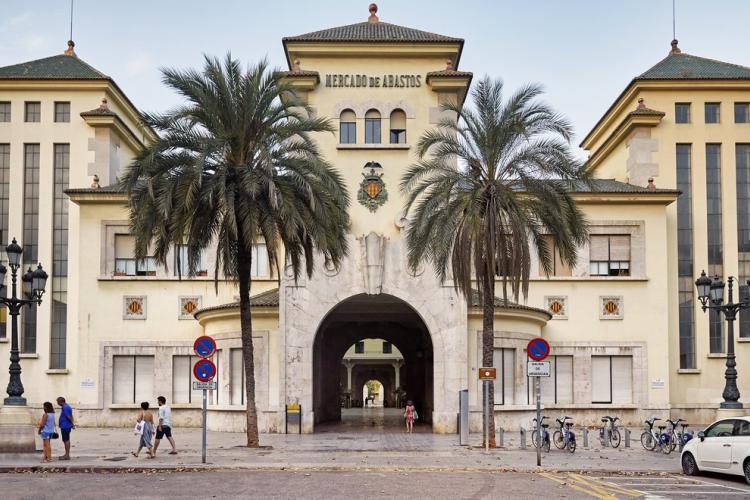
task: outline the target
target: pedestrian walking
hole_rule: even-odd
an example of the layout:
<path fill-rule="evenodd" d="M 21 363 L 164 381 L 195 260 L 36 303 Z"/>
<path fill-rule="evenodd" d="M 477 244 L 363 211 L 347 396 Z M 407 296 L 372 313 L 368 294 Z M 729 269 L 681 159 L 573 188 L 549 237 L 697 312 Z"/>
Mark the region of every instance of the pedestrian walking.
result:
<path fill-rule="evenodd" d="M 408 399 L 405 409 L 404 415 L 406 423 L 406 429 L 407 433 L 413 433 L 413 427 L 414 421 L 418 418 L 416 410 L 412 401 Z"/>
<path fill-rule="evenodd" d="M 173 456 L 177 454 L 175 442 L 172 436 L 172 425 L 171 408 L 166 403 L 166 398 L 163 396 L 158 396 L 157 401 L 159 406 L 158 413 L 158 423 L 156 433 L 156 437 L 153 451 L 155 456 L 161 440 L 165 435 L 173 449 L 168 453 Z"/>
<path fill-rule="evenodd" d="M 52 457 L 51 444 L 51 439 L 55 438 L 55 412 L 51 402 L 45 402 L 43 405 L 44 412 L 38 424 L 39 429 L 39 433 L 43 443 L 43 456 L 41 462 L 46 463 L 51 462 Z"/>
<path fill-rule="evenodd" d="M 60 456 L 58 460 L 70 460 L 70 436 L 71 430 L 75 429 L 75 425 L 72 408 L 67 403 L 64 397 L 59 397 L 55 400 L 62 410 L 58 420 L 58 427 L 60 428 L 60 432 L 65 451 L 64 455 Z"/>
<path fill-rule="evenodd" d="M 141 402 L 141 411 L 137 419 L 135 431 L 139 436 L 139 443 L 137 451 L 132 453 L 133 457 L 138 457 L 142 448 L 146 448 L 149 458 L 155 458 L 152 442 L 154 426 L 153 414 L 149 410 L 149 402 Z"/>

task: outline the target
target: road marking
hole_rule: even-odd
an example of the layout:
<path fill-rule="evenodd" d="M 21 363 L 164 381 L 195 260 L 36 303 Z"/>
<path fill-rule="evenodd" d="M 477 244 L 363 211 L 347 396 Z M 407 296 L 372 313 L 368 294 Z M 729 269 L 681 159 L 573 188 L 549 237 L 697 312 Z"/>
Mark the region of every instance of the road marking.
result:
<path fill-rule="evenodd" d="M 596 480 L 603 483 L 617 484 L 622 487 L 634 488 L 646 495 L 647 499 L 682 497 L 695 497 L 704 498 L 708 495 L 713 496 L 750 496 L 750 489 L 700 479 L 693 477 L 687 477 L 675 475 L 667 475 L 658 477 L 640 476 L 594 476 Z"/>
<path fill-rule="evenodd" d="M 616 484 L 591 477 L 585 477 L 579 474 L 571 473 L 567 473 L 557 476 L 550 473 L 542 473 L 541 475 L 560 484 L 582 492 L 601 500 L 617 500 L 621 494 L 627 497 L 640 497 L 644 495 L 642 492 L 625 488 Z"/>

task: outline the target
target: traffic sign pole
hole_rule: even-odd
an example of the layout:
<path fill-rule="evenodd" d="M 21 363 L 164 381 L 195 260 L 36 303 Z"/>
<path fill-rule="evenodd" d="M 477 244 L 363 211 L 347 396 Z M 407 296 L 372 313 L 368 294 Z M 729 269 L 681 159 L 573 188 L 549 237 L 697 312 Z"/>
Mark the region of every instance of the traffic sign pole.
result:
<path fill-rule="evenodd" d="M 540 400 L 541 398 L 541 390 L 540 377 L 535 377 L 536 406 L 537 431 L 537 448 L 536 452 L 537 456 L 537 466 L 541 466 L 541 449 L 542 433 L 541 410 Z"/>
<path fill-rule="evenodd" d="M 483 381 L 484 403 L 484 409 L 485 431 L 485 452 L 489 454 L 490 428 L 490 420 L 489 397 L 489 384 L 490 380 L 486 379 Z"/>
<path fill-rule="evenodd" d="M 216 342 L 211 336 L 201 336 L 196 339 L 194 343 L 194 351 L 200 358 L 193 367 L 193 374 L 197 380 L 204 384 L 202 391 L 202 426 L 201 449 L 202 463 L 206 464 L 207 434 L 207 392 L 206 383 L 211 383 L 217 372 L 216 365 L 209 359 L 216 351 Z"/>
<path fill-rule="evenodd" d="M 203 388 L 202 409 L 202 463 L 205 464 L 206 462 L 206 450 L 207 446 L 206 442 L 207 432 L 207 421 L 206 423 L 207 415 L 207 390 Z"/>
<path fill-rule="evenodd" d="M 529 373 L 529 367 L 531 363 L 527 361 L 527 375 L 532 376 L 535 380 L 536 410 L 536 419 L 537 423 L 536 427 L 537 439 L 537 466 L 541 466 L 542 427 L 541 414 L 541 384 L 540 380 L 541 372 L 535 371 L 533 374 Z M 527 356 L 536 362 L 540 362 L 550 355 L 550 347 L 548 342 L 540 336 L 529 341 L 526 348 Z M 542 365 L 542 363 L 535 363 L 538 365 Z"/>

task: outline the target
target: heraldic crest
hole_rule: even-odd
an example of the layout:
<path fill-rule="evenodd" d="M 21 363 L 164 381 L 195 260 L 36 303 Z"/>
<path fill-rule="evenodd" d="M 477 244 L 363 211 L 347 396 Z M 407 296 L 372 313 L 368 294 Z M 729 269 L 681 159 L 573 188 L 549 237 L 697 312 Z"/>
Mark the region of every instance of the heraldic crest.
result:
<path fill-rule="evenodd" d="M 383 170 L 380 164 L 376 162 L 369 162 L 364 166 L 362 174 L 364 178 L 362 181 L 357 195 L 359 203 L 366 207 L 372 212 L 374 212 L 387 201 L 388 197 L 384 182 L 382 179 L 383 174 Z"/>

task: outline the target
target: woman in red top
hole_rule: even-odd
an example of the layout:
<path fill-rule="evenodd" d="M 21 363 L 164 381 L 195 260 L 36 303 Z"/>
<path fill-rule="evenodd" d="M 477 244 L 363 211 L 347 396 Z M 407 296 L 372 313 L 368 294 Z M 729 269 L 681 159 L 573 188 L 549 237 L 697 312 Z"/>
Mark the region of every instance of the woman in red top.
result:
<path fill-rule="evenodd" d="M 413 433 L 413 425 L 416 418 L 417 413 L 412 401 L 408 399 L 404 415 L 406 423 L 406 429 L 407 433 Z"/>

